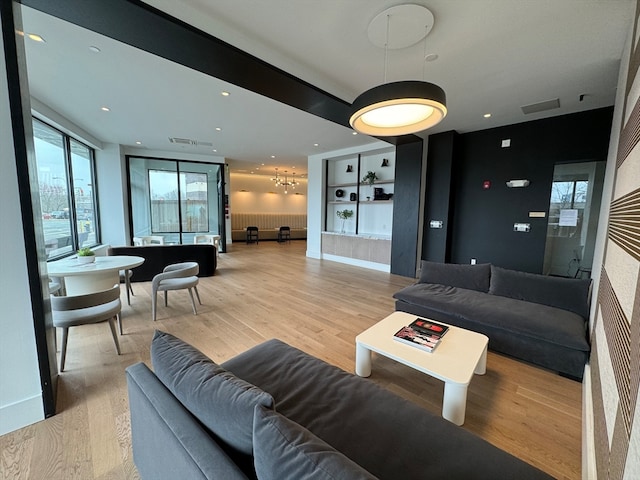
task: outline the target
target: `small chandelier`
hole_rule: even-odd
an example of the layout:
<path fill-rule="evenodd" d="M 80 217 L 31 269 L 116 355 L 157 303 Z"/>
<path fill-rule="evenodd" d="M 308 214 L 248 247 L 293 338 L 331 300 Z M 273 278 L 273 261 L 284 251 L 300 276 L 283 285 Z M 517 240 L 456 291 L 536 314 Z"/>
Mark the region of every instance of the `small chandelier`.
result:
<path fill-rule="evenodd" d="M 299 184 L 295 179 L 295 172 L 292 172 L 290 179 L 286 170 L 280 175 L 277 167 L 275 170 L 275 177 L 270 180 L 275 181 L 275 187 L 284 187 L 284 193 L 288 195 L 288 187 L 291 187 L 292 190 L 295 190 L 295 186 Z"/>
<path fill-rule="evenodd" d="M 384 46 L 385 50 L 384 83 L 368 90 L 357 97 L 352 104 L 352 114 L 349 121 L 352 128 L 360 133 L 377 136 L 391 136 L 415 133 L 432 127 L 439 123 L 447 114 L 445 91 L 437 85 L 424 81 L 402 81 L 387 83 L 387 56 L 389 48 L 403 48 L 413 45 L 424 38 L 426 51 L 426 37 L 433 27 L 433 14 L 421 5 L 399 5 L 388 9 L 376 16 L 369 26 L 369 39 L 378 46 Z M 392 16 L 397 24 L 392 40 L 389 35 Z"/>

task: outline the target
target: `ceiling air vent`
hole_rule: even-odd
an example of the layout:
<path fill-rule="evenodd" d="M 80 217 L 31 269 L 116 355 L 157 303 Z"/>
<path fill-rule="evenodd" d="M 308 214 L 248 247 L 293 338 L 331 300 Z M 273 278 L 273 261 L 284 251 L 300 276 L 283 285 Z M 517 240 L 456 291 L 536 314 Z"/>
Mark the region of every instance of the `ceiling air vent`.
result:
<path fill-rule="evenodd" d="M 527 105 L 521 107 L 524 114 L 528 114 L 540 112 L 555 109 L 560 107 L 560 103 L 558 98 L 549 100 Z"/>
<path fill-rule="evenodd" d="M 194 140 L 184 138 L 174 137 L 169 137 L 169 141 L 172 143 L 186 145 L 197 145 L 197 142 Z"/>
<path fill-rule="evenodd" d="M 210 147 L 214 145 L 210 142 L 204 141 L 200 141 L 191 139 L 175 137 L 169 137 L 169 141 L 174 144 L 187 145 L 205 147 Z"/>

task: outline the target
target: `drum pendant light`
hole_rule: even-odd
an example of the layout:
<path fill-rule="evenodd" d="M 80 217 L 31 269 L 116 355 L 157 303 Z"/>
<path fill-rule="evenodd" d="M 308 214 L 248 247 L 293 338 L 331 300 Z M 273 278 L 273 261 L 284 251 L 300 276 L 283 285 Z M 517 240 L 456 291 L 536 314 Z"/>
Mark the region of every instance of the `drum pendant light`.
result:
<path fill-rule="evenodd" d="M 433 26 L 433 16 L 429 10 L 419 5 L 400 5 L 386 10 L 377 16 L 369 25 L 369 37 L 374 44 L 381 46 L 381 29 L 384 29 L 385 64 L 383 84 L 372 88 L 359 95 L 353 102 L 350 123 L 353 129 L 360 133 L 376 136 L 394 136 L 414 133 L 428 129 L 439 123 L 447 114 L 445 91 L 437 85 L 425 81 L 411 80 L 386 83 L 388 48 L 404 48 L 414 44 L 426 37 Z M 390 27 L 393 18 L 394 24 L 394 32 L 398 32 L 398 38 L 394 40 L 390 35 Z"/>

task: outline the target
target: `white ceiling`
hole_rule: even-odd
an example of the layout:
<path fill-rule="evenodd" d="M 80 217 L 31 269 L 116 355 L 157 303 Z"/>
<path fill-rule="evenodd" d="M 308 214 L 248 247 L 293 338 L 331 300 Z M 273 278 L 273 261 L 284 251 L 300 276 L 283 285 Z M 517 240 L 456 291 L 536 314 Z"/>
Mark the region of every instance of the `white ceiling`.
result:
<path fill-rule="evenodd" d="M 277 166 L 305 173 L 307 155 L 374 142 L 348 129 L 33 10 L 23 6 L 24 31 L 42 35 L 47 43 L 26 42 L 30 94 L 103 142 L 135 146 L 138 140 L 144 149 L 198 153 L 226 157 L 235 169 L 253 170 L 264 163 L 269 174 Z M 387 81 L 423 79 L 440 85 L 447 93 L 448 115 L 440 125 L 419 135 L 454 130 L 462 133 L 613 105 L 621 52 L 634 12 L 635 0 L 430 0 L 413 2 L 427 6 L 435 16 L 435 24 L 426 41 L 426 53 L 439 55 L 436 61 L 424 63 L 425 43 L 388 52 Z M 390 0 L 215 0 L 146 0 L 150 4 L 349 102 L 364 90 L 384 82 L 384 50 L 368 42 L 367 26 L 378 13 L 401 2 Z M 560 98 L 559 109 L 524 116 L 520 106 Z M 213 144 L 209 146 L 180 146 L 169 143 L 168 137 L 180 137 Z M 112 109 L 107 114 L 99 109 L 105 104 Z M 100 54 L 89 50 L 90 45 L 100 47 Z M 221 91 L 232 93 L 224 98 Z"/>

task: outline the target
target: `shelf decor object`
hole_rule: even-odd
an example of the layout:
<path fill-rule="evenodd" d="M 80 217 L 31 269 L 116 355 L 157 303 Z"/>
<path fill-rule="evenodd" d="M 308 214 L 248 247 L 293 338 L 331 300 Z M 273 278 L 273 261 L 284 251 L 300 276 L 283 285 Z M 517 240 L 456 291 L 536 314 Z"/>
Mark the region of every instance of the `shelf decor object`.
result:
<path fill-rule="evenodd" d="M 375 172 L 373 171 L 368 171 L 366 175 L 363 177 L 362 182 L 371 185 L 373 185 L 378 178 Z"/>
<path fill-rule="evenodd" d="M 384 83 L 368 90 L 359 95 L 352 104 L 352 114 L 349 121 L 352 128 L 359 133 L 376 136 L 392 136 L 410 134 L 425 130 L 438 124 L 447 114 L 446 95 L 443 89 L 437 85 L 424 81 L 409 80 L 387 83 L 387 57 L 389 48 L 396 49 L 404 48 L 414 45 L 425 38 L 425 62 L 426 60 L 426 38 L 433 27 L 434 21 L 433 13 L 421 5 L 406 4 L 394 6 L 382 12 L 373 19 L 368 28 L 369 39 L 377 46 L 385 46 Z M 390 29 L 393 17 L 393 33 Z"/>
<path fill-rule="evenodd" d="M 346 209 L 344 210 L 340 210 L 336 212 L 337 216 L 342 220 L 342 224 L 341 233 L 345 232 L 344 224 L 345 226 L 345 221 L 353 216 L 353 210 Z"/>

